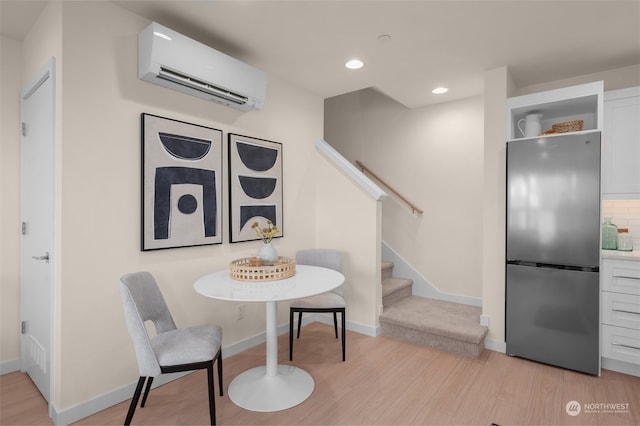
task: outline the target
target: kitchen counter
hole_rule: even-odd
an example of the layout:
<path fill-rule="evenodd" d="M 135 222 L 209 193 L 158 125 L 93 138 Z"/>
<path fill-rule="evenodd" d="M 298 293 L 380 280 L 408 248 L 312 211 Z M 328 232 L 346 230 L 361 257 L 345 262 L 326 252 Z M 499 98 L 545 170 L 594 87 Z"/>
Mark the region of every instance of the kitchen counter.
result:
<path fill-rule="evenodd" d="M 601 250 L 601 258 L 604 259 L 632 260 L 640 261 L 640 250 L 634 249 L 635 250 L 630 252 L 628 251 L 606 250 Z"/>

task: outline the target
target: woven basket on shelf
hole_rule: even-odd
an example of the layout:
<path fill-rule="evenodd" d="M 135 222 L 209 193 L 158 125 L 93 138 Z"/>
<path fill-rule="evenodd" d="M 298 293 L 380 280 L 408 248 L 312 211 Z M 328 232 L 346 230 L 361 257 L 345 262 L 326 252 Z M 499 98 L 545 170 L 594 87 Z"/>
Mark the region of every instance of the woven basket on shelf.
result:
<path fill-rule="evenodd" d="M 262 265 L 256 266 L 255 263 L 256 258 L 243 258 L 232 261 L 230 265 L 230 275 L 232 279 L 243 281 L 250 281 L 254 282 L 261 281 L 273 281 L 288 278 L 295 275 L 295 259 L 280 256 L 272 265 Z"/>
<path fill-rule="evenodd" d="M 583 128 L 583 124 L 584 124 L 583 120 L 575 120 L 571 121 L 557 123 L 552 125 L 552 129 L 559 133 L 564 133 L 568 132 L 581 131 Z"/>

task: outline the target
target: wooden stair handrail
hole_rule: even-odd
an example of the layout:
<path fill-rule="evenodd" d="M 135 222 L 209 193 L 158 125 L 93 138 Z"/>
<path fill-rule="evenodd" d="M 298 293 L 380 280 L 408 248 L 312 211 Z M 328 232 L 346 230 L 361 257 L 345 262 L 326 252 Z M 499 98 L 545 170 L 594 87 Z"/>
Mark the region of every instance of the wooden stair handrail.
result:
<path fill-rule="evenodd" d="M 424 210 L 418 207 L 403 196 L 396 190 L 387 183 L 373 172 L 361 162 L 358 160 L 354 161 L 360 168 L 364 172 L 366 172 L 385 186 L 412 209 L 412 213 L 422 214 Z"/>

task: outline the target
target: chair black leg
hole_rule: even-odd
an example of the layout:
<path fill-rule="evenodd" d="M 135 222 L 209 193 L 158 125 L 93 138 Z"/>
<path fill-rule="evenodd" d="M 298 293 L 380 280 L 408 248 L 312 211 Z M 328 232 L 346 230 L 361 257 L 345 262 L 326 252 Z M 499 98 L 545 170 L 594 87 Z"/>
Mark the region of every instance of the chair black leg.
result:
<path fill-rule="evenodd" d="M 302 311 L 299 311 L 298 324 L 297 336 L 298 340 L 300 336 L 300 331 L 302 319 Z"/>
<path fill-rule="evenodd" d="M 217 360 L 218 375 L 219 383 L 219 392 L 220 396 L 223 396 L 223 369 L 221 353 L 221 348 L 220 348 L 216 356 Z"/>
<path fill-rule="evenodd" d="M 145 406 L 148 395 L 151 388 L 154 377 L 148 377 L 147 380 L 147 382 L 143 396 L 142 401 L 140 406 L 143 407 Z"/>
<path fill-rule="evenodd" d="M 213 371 L 213 361 L 207 365 L 208 385 L 209 404 L 210 418 L 211 425 L 216 425 L 215 400 L 214 382 Z"/>
<path fill-rule="evenodd" d="M 137 384 L 126 418 L 124 424 L 126 426 L 130 425 L 141 393 L 146 379 L 146 377 L 140 377 Z"/>
<path fill-rule="evenodd" d="M 345 335 L 346 327 L 345 310 L 341 310 L 342 330 L 342 357 L 344 362 L 346 359 L 346 353 L 345 346 L 346 342 Z"/>
<path fill-rule="evenodd" d="M 293 323 L 294 313 L 293 309 L 290 309 L 290 314 L 289 335 L 289 358 L 291 362 L 292 360 L 293 346 Z"/>
<path fill-rule="evenodd" d="M 334 325 L 335 337 L 338 338 L 338 333 L 337 316 L 337 312 L 335 311 L 334 310 L 333 315 Z"/>

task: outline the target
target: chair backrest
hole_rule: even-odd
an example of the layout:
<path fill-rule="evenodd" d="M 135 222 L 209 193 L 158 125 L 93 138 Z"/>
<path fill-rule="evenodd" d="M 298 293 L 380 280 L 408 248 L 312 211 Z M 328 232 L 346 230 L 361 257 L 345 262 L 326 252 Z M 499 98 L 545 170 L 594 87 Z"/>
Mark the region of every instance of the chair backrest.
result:
<path fill-rule="evenodd" d="M 122 276 L 120 285 L 126 320 L 128 329 L 134 344 L 140 375 L 146 377 L 155 377 L 161 374 L 161 369 L 152 348 L 150 339 L 145 326 L 145 321 L 150 321 L 155 325 L 157 335 L 177 328 L 158 286 L 152 275 L 148 272 L 136 272 Z"/>
<path fill-rule="evenodd" d="M 341 255 L 339 251 L 332 249 L 305 249 L 297 251 L 296 255 L 296 264 L 304 265 L 319 266 L 335 270 L 341 273 Z M 343 285 L 342 285 L 332 291 L 343 297 Z"/>

